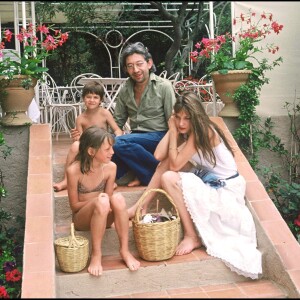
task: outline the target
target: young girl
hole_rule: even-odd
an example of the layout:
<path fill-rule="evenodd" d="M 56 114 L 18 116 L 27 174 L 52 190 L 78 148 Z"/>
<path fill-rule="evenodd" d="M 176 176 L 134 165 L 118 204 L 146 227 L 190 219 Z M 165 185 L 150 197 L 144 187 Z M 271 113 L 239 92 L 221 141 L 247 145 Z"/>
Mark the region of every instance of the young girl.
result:
<path fill-rule="evenodd" d="M 244 179 L 237 171 L 237 166 L 234 159 L 233 151 L 221 129 L 208 117 L 197 95 L 191 92 L 185 92 L 178 96 L 174 108 L 174 112 L 169 121 L 169 130 L 156 148 L 154 155 L 161 162 L 151 180 L 147 189 L 162 187 L 172 198 L 179 212 L 185 236 L 176 249 L 176 255 L 185 255 L 204 244 L 208 254 L 221 258 L 230 269 L 242 275 L 255 279 L 262 271 L 261 253 L 257 250 L 256 231 L 252 215 L 245 204 L 245 193 L 246 183 Z M 137 207 L 137 203 L 128 210 L 129 216 L 133 217 Z M 145 198 L 143 207 L 145 212 L 147 205 L 154 195 Z"/>
<path fill-rule="evenodd" d="M 98 276 L 102 274 L 102 267 L 101 260 L 102 256 L 101 249 L 101 245 L 106 227 L 109 227 L 114 222 L 120 243 L 120 254 L 129 269 L 133 271 L 137 270 L 141 263 L 133 257 L 128 248 L 128 232 L 129 228 L 128 215 L 124 197 L 119 193 L 113 194 L 116 171 L 116 166 L 112 161 L 114 139 L 112 135 L 103 129 L 93 126 L 85 130 L 80 137 L 79 151 L 75 158 L 75 161 L 67 168 L 68 192 L 69 201 L 73 214 L 73 222 L 77 230 L 91 230 L 92 250 L 90 264 L 87 271 L 94 276 Z"/>
<path fill-rule="evenodd" d="M 92 82 L 85 85 L 83 89 L 82 95 L 84 103 L 86 107 L 85 111 L 77 117 L 76 122 L 76 130 L 81 134 L 87 128 L 93 125 L 95 125 L 101 128 L 108 130 L 109 126 L 111 128 L 116 136 L 122 135 L 123 133 L 116 123 L 111 113 L 107 109 L 100 107 L 100 105 L 104 95 L 104 90 L 102 85 L 96 82 Z M 66 163 L 66 168 L 71 164 L 75 157 L 78 152 L 79 144 L 78 139 L 79 141 L 80 134 L 74 138 L 74 142 L 71 146 L 67 156 Z M 63 190 L 67 188 L 67 179 L 65 173 L 64 178 L 61 182 L 53 184 L 53 187 L 56 192 Z"/>

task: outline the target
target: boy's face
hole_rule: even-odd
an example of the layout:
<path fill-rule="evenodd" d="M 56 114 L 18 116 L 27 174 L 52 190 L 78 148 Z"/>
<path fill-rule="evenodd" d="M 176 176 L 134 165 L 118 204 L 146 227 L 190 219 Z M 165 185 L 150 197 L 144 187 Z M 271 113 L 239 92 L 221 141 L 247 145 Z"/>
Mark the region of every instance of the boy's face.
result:
<path fill-rule="evenodd" d="M 100 96 L 96 94 L 92 93 L 88 93 L 84 98 L 84 102 L 86 107 L 90 109 L 92 109 L 100 106 L 102 100 Z"/>

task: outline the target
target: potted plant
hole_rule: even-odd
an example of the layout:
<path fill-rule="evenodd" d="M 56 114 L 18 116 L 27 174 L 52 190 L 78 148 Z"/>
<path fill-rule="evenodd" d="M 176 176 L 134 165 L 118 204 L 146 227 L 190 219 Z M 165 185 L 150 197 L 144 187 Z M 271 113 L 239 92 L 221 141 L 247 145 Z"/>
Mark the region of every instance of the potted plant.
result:
<path fill-rule="evenodd" d="M 15 36 L 20 43 L 21 49 L 21 55 L 12 50 L 7 50 L 11 53 L 11 57 L 4 57 L 3 51 L 5 44 L 11 42 L 13 34 L 8 28 L 1 33 L 0 54 L 0 103 L 4 115 L 1 120 L 1 124 L 13 126 L 23 125 L 27 123 L 31 123 L 31 120 L 27 117 L 26 112 L 34 96 L 34 87 L 39 79 L 42 79 L 43 73 L 49 69 L 42 66 L 43 60 L 49 56 L 53 50 L 65 43 L 68 38 L 68 33 L 62 33 L 61 30 L 55 30 L 50 27 L 43 25 L 36 26 L 31 24 L 26 28 L 22 28 L 19 34 Z M 40 33 L 40 38 L 36 35 Z"/>
<path fill-rule="evenodd" d="M 246 14 L 242 14 L 233 21 L 235 26 L 239 25 L 239 30 L 234 34 L 227 33 L 213 38 L 203 38 L 201 42 L 197 42 L 195 46 L 195 50 L 190 53 L 191 60 L 195 62 L 199 60 L 204 61 L 210 60 L 210 63 L 206 69 L 207 74 L 211 76 L 215 85 L 216 90 L 225 105 L 219 116 L 239 116 L 239 111 L 232 99 L 233 94 L 238 87 L 247 82 L 249 75 L 253 73 L 257 76 L 264 75 L 258 72 L 258 66 L 269 63 L 267 58 L 259 59 L 254 55 L 257 53 L 263 53 L 266 51 L 273 54 L 277 53 L 279 47 L 273 44 L 262 45 L 262 41 L 272 33 L 279 34 L 283 27 L 273 20 L 273 15 L 270 13 L 262 13 L 257 20 L 256 14 L 250 11 Z M 269 66 L 278 64 L 283 59 L 279 57 Z M 233 42 L 237 43 L 237 50 L 233 54 L 232 47 Z"/>

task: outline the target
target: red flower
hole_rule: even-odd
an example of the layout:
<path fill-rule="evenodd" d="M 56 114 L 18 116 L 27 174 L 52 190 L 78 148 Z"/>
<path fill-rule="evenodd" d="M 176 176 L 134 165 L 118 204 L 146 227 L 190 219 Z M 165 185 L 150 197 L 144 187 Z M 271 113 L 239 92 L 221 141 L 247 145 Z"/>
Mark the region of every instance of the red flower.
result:
<path fill-rule="evenodd" d="M 6 281 L 16 282 L 18 281 L 22 278 L 22 274 L 18 269 L 14 269 L 14 270 L 6 272 L 5 277 L 6 275 Z"/>
<path fill-rule="evenodd" d="M 294 224 L 299 227 L 300 227 L 300 213 L 297 218 L 297 219 L 294 220 Z"/>
<path fill-rule="evenodd" d="M 9 296 L 4 286 L 0 286 L 0 298 L 4 298 L 8 299 L 9 297 Z"/>

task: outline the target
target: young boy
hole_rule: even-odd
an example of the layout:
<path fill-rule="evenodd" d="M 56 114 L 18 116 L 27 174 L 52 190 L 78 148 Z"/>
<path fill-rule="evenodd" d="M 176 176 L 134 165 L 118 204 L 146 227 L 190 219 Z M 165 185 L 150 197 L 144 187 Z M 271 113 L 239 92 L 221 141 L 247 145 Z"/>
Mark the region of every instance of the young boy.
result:
<path fill-rule="evenodd" d="M 86 110 L 76 118 L 76 128 L 81 135 L 84 130 L 94 125 L 106 130 L 110 127 L 115 135 L 116 136 L 122 135 L 123 133 L 116 123 L 111 113 L 107 109 L 100 107 L 104 94 L 104 90 L 102 85 L 98 83 L 93 81 L 85 85 L 82 92 L 82 96 L 84 103 L 86 107 Z M 65 169 L 74 161 L 75 157 L 78 152 L 79 148 L 79 135 L 73 140 L 75 140 L 71 146 L 67 156 Z M 67 188 L 67 178 L 65 172 L 63 180 L 59 182 L 54 184 L 53 187 L 56 192 L 63 190 Z"/>

